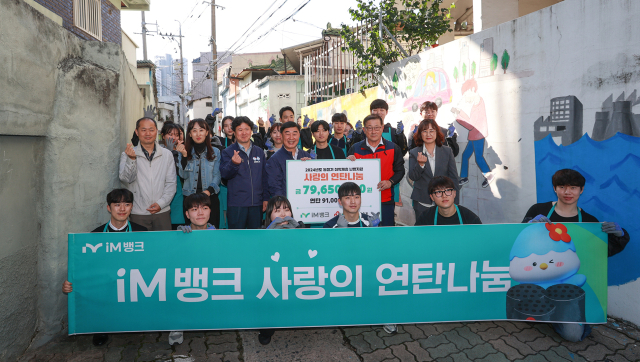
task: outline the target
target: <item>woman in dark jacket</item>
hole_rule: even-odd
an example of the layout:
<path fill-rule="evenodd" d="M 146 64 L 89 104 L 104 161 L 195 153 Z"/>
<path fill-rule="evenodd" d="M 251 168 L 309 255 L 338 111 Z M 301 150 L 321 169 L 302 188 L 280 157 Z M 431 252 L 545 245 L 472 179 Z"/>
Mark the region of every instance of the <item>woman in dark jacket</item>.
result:
<path fill-rule="evenodd" d="M 444 145 L 445 139 L 444 135 L 437 124 L 434 119 L 426 119 L 420 123 L 413 139 L 416 146 L 410 151 L 408 180 L 413 181 L 413 191 L 411 195 L 416 218 L 417 220 L 421 213 L 433 205 L 428 190 L 429 183 L 434 176 L 445 176 L 451 178 L 456 186 L 456 191 L 459 191 L 457 170 L 453 153 L 451 149 Z M 459 196 L 456 196 L 455 203 L 459 203 Z"/>

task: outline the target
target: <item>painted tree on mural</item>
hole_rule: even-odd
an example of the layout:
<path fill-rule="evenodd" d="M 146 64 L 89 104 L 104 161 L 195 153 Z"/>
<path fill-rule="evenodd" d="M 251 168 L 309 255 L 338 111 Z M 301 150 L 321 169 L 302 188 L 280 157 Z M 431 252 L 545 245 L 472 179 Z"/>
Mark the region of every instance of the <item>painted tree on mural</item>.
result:
<path fill-rule="evenodd" d="M 490 65 L 491 75 L 494 75 L 494 73 L 497 68 L 498 62 L 498 58 L 497 54 L 493 53 Z"/>
<path fill-rule="evenodd" d="M 455 66 L 453 72 L 453 76 L 456 82 L 458 82 L 458 76 L 459 78 L 458 70 L 457 66 Z"/>
<path fill-rule="evenodd" d="M 394 72 L 394 74 L 392 80 L 394 90 L 396 90 L 398 89 L 398 85 L 399 79 L 397 73 L 398 72 Z"/>
<path fill-rule="evenodd" d="M 450 9 L 455 8 L 454 4 L 446 8 L 440 7 L 444 0 L 429 0 L 425 1 L 409 0 L 382 0 L 378 1 L 368 0 L 357 0 L 357 6 L 352 6 L 349 11 L 352 20 L 361 24 L 372 24 L 368 27 L 363 27 L 366 34 L 357 34 L 355 28 L 342 24 L 340 33 L 346 44 L 341 51 L 351 51 L 358 59 L 355 65 L 361 84 L 365 82 L 373 75 L 376 80 L 382 74 L 384 67 L 405 57 L 390 36 L 383 29 L 383 35 L 380 39 L 378 23 L 382 11 L 382 22 L 388 30 L 400 43 L 409 56 L 415 55 L 434 44 L 443 33 L 452 31 L 450 24 Z M 406 10 L 397 10 L 397 3 L 401 3 Z M 362 41 L 363 35 L 367 38 L 367 42 Z"/>
<path fill-rule="evenodd" d="M 466 80 L 467 67 L 466 63 L 463 63 L 462 67 L 462 71 L 463 79 Z"/>
<path fill-rule="evenodd" d="M 474 60 L 471 65 L 471 78 L 475 77 L 476 69 L 476 63 Z"/>
<path fill-rule="evenodd" d="M 505 49 L 502 56 L 501 62 L 501 66 L 504 71 L 504 74 L 506 74 L 506 71 L 509 65 L 510 57 L 506 49 Z"/>

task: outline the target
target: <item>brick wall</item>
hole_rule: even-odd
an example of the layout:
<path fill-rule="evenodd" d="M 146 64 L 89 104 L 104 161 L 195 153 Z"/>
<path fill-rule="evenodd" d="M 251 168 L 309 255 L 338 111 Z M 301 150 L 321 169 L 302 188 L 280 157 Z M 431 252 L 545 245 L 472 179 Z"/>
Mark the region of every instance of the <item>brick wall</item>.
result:
<path fill-rule="evenodd" d="M 122 44 L 120 10 L 115 7 L 109 0 L 101 0 L 102 14 L 102 41 L 115 43 L 120 45 Z M 63 27 L 82 39 L 87 40 L 96 40 L 94 37 L 73 25 L 73 0 L 35 0 L 35 1 L 63 18 Z"/>
<path fill-rule="evenodd" d="M 102 0 L 102 31 L 103 41 L 110 42 L 122 45 L 121 22 L 120 14 L 120 10 L 115 7 L 109 0 Z"/>

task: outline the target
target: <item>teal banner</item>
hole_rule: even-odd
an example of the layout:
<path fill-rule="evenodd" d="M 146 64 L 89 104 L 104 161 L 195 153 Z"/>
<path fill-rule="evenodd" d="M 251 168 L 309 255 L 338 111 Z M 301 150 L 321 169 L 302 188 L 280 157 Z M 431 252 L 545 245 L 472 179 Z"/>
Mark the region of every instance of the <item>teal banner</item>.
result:
<path fill-rule="evenodd" d="M 185 234 L 179 231 L 159 232 L 69 234 L 69 278 L 74 291 L 68 295 L 69 334 L 108 332 L 269 328 L 491 320 L 521 320 L 605 323 L 607 306 L 607 239 L 599 223 L 559 224 L 522 224 L 325 229 L 259 230 L 205 230 Z"/>

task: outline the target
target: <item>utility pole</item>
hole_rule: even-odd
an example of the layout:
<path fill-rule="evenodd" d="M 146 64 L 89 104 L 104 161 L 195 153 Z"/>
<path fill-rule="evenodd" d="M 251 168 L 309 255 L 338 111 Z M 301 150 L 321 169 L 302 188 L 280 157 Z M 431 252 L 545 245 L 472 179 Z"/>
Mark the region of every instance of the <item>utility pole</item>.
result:
<path fill-rule="evenodd" d="M 216 9 L 215 0 L 211 0 L 212 31 L 211 45 L 212 49 L 213 74 L 212 97 L 212 113 L 217 108 L 218 102 L 217 72 L 217 55 L 216 32 L 216 16 L 215 11 Z"/>
<path fill-rule="evenodd" d="M 134 33 L 136 34 L 140 34 L 142 35 L 143 45 L 143 58 L 144 60 L 148 60 L 147 53 L 147 44 L 146 39 L 147 33 L 157 33 L 157 27 L 157 23 L 146 23 L 145 18 L 145 11 L 141 12 L 142 21 L 141 26 L 142 32 L 140 33 Z M 155 31 L 151 31 L 147 29 L 146 25 L 154 25 L 156 26 L 156 30 Z M 152 36 L 154 35 L 149 35 Z"/>
<path fill-rule="evenodd" d="M 179 30 L 179 35 L 167 34 L 159 33 L 160 36 L 167 37 L 172 40 L 176 41 L 175 37 L 179 39 L 180 58 L 179 62 L 180 70 L 180 80 L 181 90 L 179 96 L 181 100 L 180 109 L 180 124 L 186 126 L 185 121 L 185 103 L 186 95 L 184 75 L 184 68 L 182 46 L 182 40 L 183 36 L 181 34 L 181 25 L 180 21 L 176 20 L 180 25 Z"/>
<path fill-rule="evenodd" d="M 211 0 L 210 2 L 204 0 L 203 3 L 211 4 L 211 41 L 210 39 L 212 57 L 211 62 L 210 68 L 212 73 L 212 104 L 211 115 L 213 116 L 216 108 L 218 108 L 218 96 L 217 73 L 217 58 L 216 27 L 216 16 L 215 12 L 217 6 L 223 10 L 226 8 L 215 4 L 215 0 Z"/>
<path fill-rule="evenodd" d="M 182 114 L 182 118 L 183 124 L 186 130 L 184 111 L 186 109 L 185 104 L 186 96 L 184 77 L 184 70 L 182 46 L 181 24 L 177 19 L 176 21 L 180 23 L 179 32 L 179 37 L 180 59 L 180 70 L 181 90 L 181 94 L 180 96 L 182 101 L 181 104 L 183 110 Z"/>
<path fill-rule="evenodd" d="M 147 53 L 147 47 L 146 36 L 147 30 L 146 32 L 145 12 L 143 11 L 141 12 L 142 20 L 142 29 L 143 49 L 143 60 L 148 60 Z"/>

